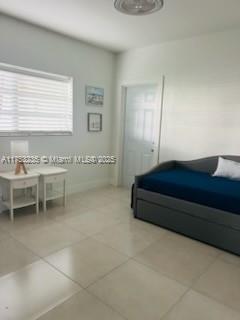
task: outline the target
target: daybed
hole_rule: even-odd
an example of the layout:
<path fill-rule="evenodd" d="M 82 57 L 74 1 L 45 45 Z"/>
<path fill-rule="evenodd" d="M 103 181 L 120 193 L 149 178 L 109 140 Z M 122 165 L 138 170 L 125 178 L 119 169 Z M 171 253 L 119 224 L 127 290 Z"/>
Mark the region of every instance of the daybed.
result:
<path fill-rule="evenodd" d="M 236 254 L 240 256 L 240 181 L 232 180 L 225 178 L 211 176 L 217 168 L 218 156 L 191 161 L 171 161 L 160 164 L 148 173 L 136 177 L 133 192 L 133 206 L 135 218 L 143 220 L 169 229 Z M 240 156 L 222 156 L 223 158 L 240 162 Z"/>

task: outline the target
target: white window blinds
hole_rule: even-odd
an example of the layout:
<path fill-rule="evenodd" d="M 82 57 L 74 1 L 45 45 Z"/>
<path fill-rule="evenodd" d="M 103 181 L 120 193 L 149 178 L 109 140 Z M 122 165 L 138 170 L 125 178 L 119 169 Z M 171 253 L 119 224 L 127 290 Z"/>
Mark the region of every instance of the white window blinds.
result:
<path fill-rule="evenodd" d="M 3 64 L 0 64 L 0 135 L 43 134 L 72 134 L 72 78 L 50 74 Z"/>

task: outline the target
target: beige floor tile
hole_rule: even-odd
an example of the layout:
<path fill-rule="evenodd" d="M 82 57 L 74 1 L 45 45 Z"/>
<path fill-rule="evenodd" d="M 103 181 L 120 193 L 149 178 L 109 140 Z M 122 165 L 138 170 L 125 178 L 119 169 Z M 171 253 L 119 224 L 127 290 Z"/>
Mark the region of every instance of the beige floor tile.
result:
<path fill-rule="evenodd" d="M 70 228 L 65 225 L 57 223 L 53 223 L 48 226 L 25 232 L 20 232 L 15 235 L 16 239 L 18 240 L 35 253 L 40 256 L 43 257 L 62 249 L 69 246 L 87 237 L 85 235 Z"/>
<path fill-rule="evenodd" d="M 85 234 L 89 235 L 93 235 L 101 231 L 110 226 L 112 226 L 120 222 L 119 221 L 118 219 L 113 217 L 107 217 L 103 214 L 102 213 L 95 210 L 91 210 L 83 214 L 66 219 L 63 222 L 67 225 Z"/>
<path fill-rule="evenodd" d="M 81 214 L 89 210 L 86 206 L 81 205 L 77 204 L 78 205 L 71 205 L 71 207 L 68 206 L 68 205 L 65 207 L 59 206 L 61 207 L 54 205 L 48 206 L 47 212 L 46 213 L 49 218 L 54 219 L 64 219 L 77 215 Z"/>
<path fill-rule="evenodd" d="M 65 222 L 63 221 L 71 218 L 76 217 L 77 217 L 89 211 L 89 207 L 88 209 L 84 208 L 79 208 L 76 210 L 69 211 L 67 212 L 63 212 L 55 211 L 55 210 L 49 213 L 49 214 L 55 221 L 56 222 Z"/>
<path fill-rule="evenodd" d="M 92 195 L 102 195 L 102 196 L 114 199 L 116 199 L 130 197 L 130 194 L 129 189 L 127 189 L 119 187 L 107 186 L 109 187 L 105 187 L 91 190 L 90 193 Z"/>
<path fill-rule="evenodd" d="M 188 238 L 170 232 L 167 236 L 154 243 L 134 258 L 138 261 L 149 266 L 155 270 L 172 278 L 188 286 L 192 285 L 193 281 L 197 279 L 216 258 L 219 253 L 218 250 L 206 245 Z"/>
<path fill-rule="evenodd" d="M 167 231 L 158 227 L 136 220 L 131 221 L 133 222 L 127 223 L 123 223 L 113 227 L 108 228 L 104 230 L 100 233 L 94 235 L 94 238 L 129 256 L 131 257 L 136 255 L 136 254 L 144 249 L 151 244 L 165 235 Z"/>
<path fill-rule="evenodd" d="M 220 304 L 213 300 L 194 291 L 189 291 L 184 297 L 163 320 L 223 320 L 240 320 L 240 314 L 234 310 Z"/>
<path fill-rule="evenodd" d="M 9 234 L 5 231 L 0 229 L 0 242 L 3 240 L 7 239 L 8 237 L 9 239 Z"/>
<path fill-rule="evenodd" d="M 105 205 L 98 207 L 98 211 L 99 210 L 103 212 L 107 212 L 122 211 L 132 212 L 132 210 L 129 205 L 126 205 L 125 202 L 113 200 L 112 202 L 106 205 Z"/>
<path fill-rule="evenodd" d="M 79 197 L 75 198 L 76 199 L 72 202 L 75 204 L 80 204 L 89 208 L 94 208 L 97 206 L 101 206 L 109 204 L 112 200 L 110 197 L 101 195 L 102 194 L 96 194 L 98 193 L 91 191 L 89 191 L 82 194 L 79 194 Z"/>
<path fill-rule="evenodd" d="M 132 210 L 130 206 L 130 204 L 129 204 L 124 201 L 123 202 L 121 198 L 120 200 L 118 199 L 113 199 L 111 202 L 106 205 L 100 206 L 99 209 L 104 210 L 114 211 L 112 209 L 120 211 L 125 210 L 127 210 L 132 212 Z"/>
<path fill-rule="evenodd" d="M 110 308 L 104 304 L 95 297 L 83 290 L 81 292 L 75 295 L 64 303 L 50 311 L 46 314 L 39 318 L 38 320 L 123 320 L 123 318 Z"/>
<path fill-rule="evenodd" d="M 89 196 L 84 196 L 84 198 L 81 194 L 79 197 L 75 197 L 74 199 L 68 199 L 67 205 L 71 210 L 80 209 L 88 209 L 88 210 L 93 207 L 93 203 L 94 202 L 90 201 Z"/>
<path fill-rule="evenodd" d="M 239 311 L 240 311 L 240 268 L 234 264 L 230 264 L 220 260 L 217 260 L 214 264 L 213 263 L 206 273 L 202 275 L 195 285 L 194 288 L 198 291 L 209 296 L 222 303 Z"/>
<path fill-rule="evenodd" d="M 240 256 L 235 255 L 225 252 L 224 252 L 219 256 L 219 260 L 220 259 L 226 262 L 234 264 L 240 267 Z"/>
<path fill-rule="evenodd" d="M 0 241 L 0 276 L 13 272 L 29 264 L 30 264 L 39 259 L 39 258 L 17 241 L 11 238 L 7 238 Z"/>
<path fill-rule="evenodd" d="M 86 287 L 105 275 L 128 259 L 128 257 L 123 255 L 93 239 L 87 239 L 82 241 L 78 244 L 65 249 L 58 252 L 46 258 L 47 261 L 72 279 L 78 282 L 81 286 Z"/>
<path fill-rule="evenodd" d="M 109 205 L 97 208 L 97 212 L 98 211 L 105 215 L 104 216 L 108 217 L 112 217 L 118 219 L 120 223 L 121 222 L 123 223 L 125 222 L 129 222 L 134 219 L 133 214 L 131 208 L 130 208 L 124 204 L 120 203 L 111 203 Z"/>
<path fill-rule="evenodd" d="M 112 189 L 108 191 L 107 195 L 113 199 L 118 200 L 130 199 L 131 195 L 131 191 L 130 189 L 122 188 L 112 188 Z"/>
<path fill-rule="evenodd" d="M 90 190 L 87 192 L 82 192 L 70 195 L 67 197 L 66 208 L 69 211 L 74 211 L 78 210 L 82 211 L 84 208 L 84 210 L 88 210 L 100 206 L 107 205 L 111 200 L 109 198 L 99 194 L 97 192 L 93 192 Z M 48 206 L 51 210 L 51 201 Z M 52 206 L 55 207 L 55 202 L 53 202 Z M 57 207 L 61 208 L 61 203 L 60 201 L 60 206 Z"/>
<path fill-rule="evenodd" d="M 75 193 L 77 194 L 72 194 L 67 197 L 67 205 L 68 209 L 70 205 L 71 209 L 72 207 L 75 208 L 78 206 L 83 206 L 83 204 L 81 202 L 82 198 L 81 193 Z"/>
<path fill-rule="evenodd" d="M 12 224 L 7 213 L 0 214 L 0 320 L 33 320 L 41 316 L 40 320 L 69 320 L 82 319 L 87 320 L 102 319 L 107 320 L 134 319 L 161 320 L 187 320 L 240 320 L 240 258 L 144 222 L 134 219 L 130 207 L 130 190 L 112 187 L 106 187 L 69 196 L 66 208 L 62 207 L 60 202 L 49 202 L 47 213 L 40 212 L 39 216 L 34 215 L 34 208 L 29 207 L 16 211 L 15 222 Z M 90 284 L 89 294 L 69 278 L 86 287 Z M 41 260 L 36 261 L 38 255 L 44 256 L 52 266 Z M 184 296 L 188 286 L 193 284 L 195 291 L 190 291 Z M 137 261 L 127 261 L 129 257 L 134 257 Z"/>
<path fill-rule="evenodd" d="M 186 290 L 186 288 L 173 280 L 171 280 L 135 262 L 130 261 L 112 272 L 108 275 L 91 286 L 88 290 L 100 298 L 104 302 L 112 307 L 125 317 L 132 320 L 158 320 L 176 303 Z"/>
<path fill-rule="evenodd" d="M 80 287 L 65 277 L 47 264 L 42 261 L 38 261 L 15 273 L 5 276 L 0 279 L 0 319 L 7 320 L 33 320 L 40 316 L 67 299 L 80 290 Z"/>
<path fill-rule="evenodd" d="M 87 204 L 89 207 L 89 208 L 93 209 L 98 208 L 98 207 L 107 205 L 112 203 L 113 200 L 111 198 L 107 197 L 103 198 L 104 197 L 89 197 L 89 198 L 85 200 L 87 200 Z"/>
<path fill-rule="evenodd" d="M 43 227 L 43 226 L 47 226 L 52 223 L 53 223 L 53 221 L 48 215 L 41 212 L 37 216 L 35 213 L 33 208 L 31 207 L 28 207 L 17 210 L 14 218 L 14 222 L 11 222 L 9 218 L 8 212 L 5 212 L 0 215 L 0 225 L 1 229 L 5 230 L 13 235 L 18 232 L 23 232 Z"/>
<path fill-rule="evenodd" d="M 100 188 L 87 191 L 76 194 L 70 195 L 68 198 L 68 205 L 70 204 L 75 206 L 76 205 L 80 205 L 85 206 L 90 209 L 90 208 L 93 209 L 101 206 L 105 206 L 112 203 L 113 202 L 120 202 L 118 201 L 125 202 L 130 198 L 129 194 L 127 194 L 125 189 L 112 187 L 103 188 L 105 187 L 101 188 Z"/>

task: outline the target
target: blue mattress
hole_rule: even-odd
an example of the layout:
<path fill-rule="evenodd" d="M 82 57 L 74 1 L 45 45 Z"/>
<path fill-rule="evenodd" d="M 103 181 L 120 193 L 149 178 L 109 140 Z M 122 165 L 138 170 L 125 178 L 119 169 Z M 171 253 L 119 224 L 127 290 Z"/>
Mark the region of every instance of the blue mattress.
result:
<path fill-rule="evenodd" d="M 238 214 L 240 214 L 240 181 L 236 181 L 219 177 L 212 177 L 210 174 L 176 167 L 176 168 L 147 175 L 143 177 L 140 183 L 140 187 L 146 190 L 177 198 L 222 210 Z"/>

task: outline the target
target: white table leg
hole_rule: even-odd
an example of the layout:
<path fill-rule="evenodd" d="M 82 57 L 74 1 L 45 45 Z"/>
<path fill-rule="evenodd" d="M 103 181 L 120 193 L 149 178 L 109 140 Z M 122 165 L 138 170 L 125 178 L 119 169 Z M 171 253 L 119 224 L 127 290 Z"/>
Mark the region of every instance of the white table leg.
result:
<path fill-rule="evenodd" d="M 63 184 L 63 205 L 65 208 L 66 204 L 66 179 L 64 179 Z"/>
<path fill-rule="evenodd" d="M 10 217 L 11 221 L 14 221 L 14 216 L 13 201 L 13 190 L 12 183 L 10 183 Z"/>
<path fill-rule="evenodd" d="M 39 210 L 39 185 L 37 182 L 36 187 L 36 195 L 35 199 L 36 203 L 36 213 L 38 216 Z"/>
<path fill-rule="evenodd" d="M 46 183 L 44 177 L 43 180 L 43 209 L 45 213 L 47 209 L 46 204 Z"/>

